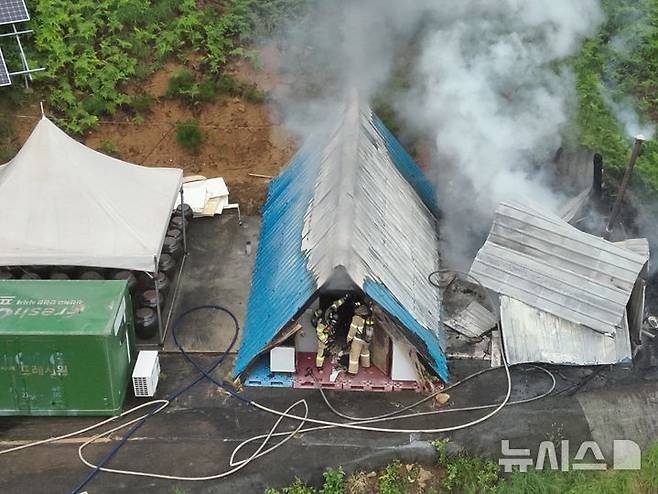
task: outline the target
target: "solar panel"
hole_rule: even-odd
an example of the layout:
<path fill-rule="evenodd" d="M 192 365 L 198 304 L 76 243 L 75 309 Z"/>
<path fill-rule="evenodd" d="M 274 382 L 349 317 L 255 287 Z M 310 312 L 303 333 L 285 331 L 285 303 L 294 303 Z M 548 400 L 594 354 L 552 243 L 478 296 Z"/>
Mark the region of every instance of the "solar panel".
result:
<path fill-rule="evenodd" d="M 24 0 L 0 0 L 0 24 L 6 24 L 29 21 L 30 17 L 26 6 Z"/>
<path fill-rule="evenodd" d="M 11 85 L 11 81 L 6 65 L 2 51 L 0 49 L 0 86 L 6 86 Z"/>

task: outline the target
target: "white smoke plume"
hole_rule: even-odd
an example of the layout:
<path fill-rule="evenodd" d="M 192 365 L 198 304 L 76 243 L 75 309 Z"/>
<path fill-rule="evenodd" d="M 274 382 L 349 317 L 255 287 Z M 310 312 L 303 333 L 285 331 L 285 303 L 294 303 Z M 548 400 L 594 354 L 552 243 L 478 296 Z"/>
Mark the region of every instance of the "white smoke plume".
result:
<path fill-rule="evenodd" d="M 623 94 L 615 97 L 619 92 L 612 82 L 615 64 L 623 63 L 631 58 L 634 51 L 638 48 L 640 40 L 647 37 L 656 28 L 645 9 L 641 8 L 638 1 L 637 7 L 630 3 L 626 4 L 623 16 L 615 21 L 621 26 L 619 30 L 609 41 L 608 48 L 615 54 L 604 70 L 604 77 L 606 84 L 599 84 L 600 93 L 608 107 L 622 127 L 627 137 L 634 137 L 640 134 L 647 139 L 652 139 L 655 135 L 655 125 L 642 119 L 636 109 L 636 102 L 632 96 Z"/>
<path fill-rule="evenodd" d="M 576 102 L 573 77 L 560 61 L 578 51 L 584 38 L 595 34 L 604 18 L 597 0 L 466 0 L 460 3 L 441 0 L 362 0 L 358 2 L 324 1 L 304 25 L 298 26 L 287 37 L 288 74 L 298 74 L 303 70 L 322 75 L 312 104 L 297 91 L 289 90 L 284 105 L 289 109 L 289 121 L 297 129 L 309 129 L 309 119 L 300 118 L 299 106 L 314 108 L 307 116 L 317 119 L 323 107 L 328 109 L 346 87 L 357 85 L 368 98 L 388 80 L 396 60 L 409 57 L 405 91 L 392 102 L 407 127 L 432 137 L 436 147 L 431 174 L 440 192 L 439 203 L 443 213 L 442 232 L 447 243 L 444 252 L 447 263 L 460 268 L 467 267 L 488 230 L 495 205 L 502 200 L 526 198 L 556 211 L 564 199 L 550 188 L 552 160 L 561 143 L 560 132 Z"/>
<path fill-rule="evenodd" d="M 578 51 L 583 38 L 595 33 L 603 18 L 597 1 L 589 0 L 574 2 L 568 0 L 536 1 L 503 0 L 496 2 L 466 2 L 450 9 L 451 14 L 438 29 L 428 34 L 417 72 L 418 88 L 404 104 L 409 119 L 415 118 L 435 131 L 438 160 L 435 179 L 442 194 L 440 202 L 444 212 L 443 236 L 447 244 L 444 255 L 447 262 L 463 269 L 468 266 L 488 227 L 492 212 L 498 202 L 511 199 L 528 200 L 555 212 L 565 198 L 550 188 L 553 157 L 561 145 L 560 130 L 569 118 L 570 106 L 576 105 L 573 75 L 558 62 Z"/>
<path fill-rule="evenodd" d="M 601 85 L 599 89 L 602 96 L 606 104 L 613 113 L 618 122 L 622 125 L 625 133 L 627 137 L 634 137 L 641 135 L 648 140 L 653 139 L 655 135 L 655 124 L 648 122 L 643 122 L 635 108 L 635 103 L 632 97 L 628 96 L 624 96 L 616 100 L 612 97 L 611 92 L 605 86 Z"/>

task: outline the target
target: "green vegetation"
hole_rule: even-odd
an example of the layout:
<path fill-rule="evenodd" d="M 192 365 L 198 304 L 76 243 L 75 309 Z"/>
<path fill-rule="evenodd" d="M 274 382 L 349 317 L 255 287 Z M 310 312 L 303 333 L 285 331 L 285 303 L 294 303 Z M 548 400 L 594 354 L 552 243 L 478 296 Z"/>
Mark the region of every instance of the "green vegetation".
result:
<path fill-rule="evenodd" d="M 405 475 L 404 468 L 399 461 L 396 461 L 386 466 L 384 470 L 378 477 L 378 486 L 380 494 L 405 494 L 408 490 L 408 484 L 414 481 L 417 475 L 417 472 L 411 472 L 407 475 Z"/>
<path fill-rule="evenodd" d="M 265 93 L 257 88 L 254 84 L 239 81 L 227 74 L 223 74 L 216 80 L 216 87 L 218 91 L 232 96 L 239 97 L 252 102 L 259 103 L 265 101 L 266 97 Z"/>
<path fill-rule="evenodd" d="M 284 488 L 280 491 L 271 488 L 266 490 L 264 494 L 316 494 L 317 491 L 311 487 L 307 486 L 300 478 L 296 478 L 293 483 L 289 486 Z"/>
<path fill-rule="evenodd" d="M 11 117 L 7 114 L 0 113 L 0 163 L 4 163 L 11 159 L 16 154 L 17 150 L 11 138 L 14 132 L 14 126 Z"/>
<path fill-rule="evenodd" d="M 209 78 L 198 82 L 194 73 L 188 69 L 181 69 L 173 74 L 169 81 L 165 96 L 171 98 L 179 98 L 194 105 L 215 100 L 216 92 L 236 97 L 240 97 L 253 102 L 261 102 L 265 100 L 265 93 L 259 90 L 255 85 L 239 81 L 228 74 L 222 74 L 214 78 Z"/>
<path fill-rule="evenodd" d="M 581 471 L 559 472 L 548 472 L 530 471 L 526 473 L 515 473 L 509 478 L 499 484 L 495 492 L 499 494 L 523 494 L 529 492 L 552 494 L 568 493 L 573 494 L 652 494 L 658 492 L 658 444 L 643 453 L 642 466 L 641 471 L 615 471 L 587 472 Z"/>
<path fill-rule="evenodd" d="M 446 441 L 438 441 L 434 443 L 437 453 L 437 464 L 432 467 L 432 478 L 426 485 L 419 482 L 421 467 L 417 465 L 403 465 L 398 460 L 388 465 L 376 475 L 358 472 L 346 478 L 341 470 L 327 470 L 324 475 L 324 486 L 318 491 L 298 478 L 289 486 L 281 490 L 267 489 L 264 494 L 368 494 L 376 492 L 380 494 L 429 494 L 448 493 L 471 494 L 650 494 L 658 492 L 658 444 L 643 453 L 642 469 L 638 471 L 574 471 L 566 472 L 540 471 L 516 472 L 506 477 L 500 477 L 497 463 L 487 459 L 462 455 L 450 457 L 446 454 Z"/>
<path fill-rule="evenodd" d="M 221 0 L 199 3 L 195 0 L 78 0 L 74 2 L 59 0 L 36 0 L 30 5 L 34 17 L 29 26 L 35 31 L 32 49 L 37 54 L 34 63 L 48 68 L 45 72 L 35 75 L 35 89 L 44 94 L 50 109 L 62 118 L 58 123 L 71 132 L 81 133 L 93 127 L 101 117 L 122 110 L 140 115 L 148 111 L 152 102 L 142 94 L 139 85 L 169 58 L 175 57 L 181 60 L 195 59 L 199 65 L 199 71 L 213 82 L 195 82 L 183 96 L 201 102 L 213 99 L 218 79 L 229 61 L 240 56 L 255 61 L 256 55 L 245 47 L 258 36 L 270 33 L 284 19 L 295 18 L 307 0 Z M 262 97 L 247 87 L 240 90 L 247 97 Z"/>
<path fill-rule="evenodd" d="M 498 481 L 498 465 L 492 461 L 487 459 L 476 457 L 470 457 L 462 455 L 454 457 L 449 457 L 446 451 L 446 447 L 447 441 L 437 441 L 432 443 L 437 451 L 439 464 L 445 469 L 445 474 L 442 485 L 445 490 L 449 492 L 461 492 L 469 494 L 491 494 L 496 492 L 496 485 Z"/>
<path fill-rule="evenodd" d="M 323 473 L 324 480 L 324 484 L 319 494 L 342 494 L 344 491 L 344 483 L 345 475 L 341 467 L 337 470 L 329 469 Z"/>
<path fill-rule="evenodd" d="M 100 147 L 100 151 L 105 154 L 115 157 L 120 157 L 120 152 L 118 146 L 113 142 L 106 140 L 102 140 Z"/>
<path fill-rule="evenodd" d="M 580 55 L 573 62 L 576 75 L 576 84 L 580 102 L 574 124 L 567 132 L 576 127 L 579 132 L 579 143 L 603 154 L 606 168 L 614 178 L 620 178 L 630 155 L 631 140 L 608 107 L 601 91 L 602 84 L 609 88 L 611 98 L 618 102 L 630 94 L 634 99 L 639 113 L 649 120 L 658 121 L 658 30 L 654 28 L 658 22 L 658 0 L 601 0 L 608 19 L 598 35 L 586 43 Z M 647 192 L 658 192 L 658 143 L 654 140 L 646 143 L 637 165 L 636 182 Z"/>
<path fill-rule="evenodd" d="M 197 152 L 202 141 L 202 134 L 200 129 L 196 120 L 188 120 L 190 121 L 176 123 L 176 132 L 175 134 L 177 143 L 183 147 L 194 152 Z"/>
<path fill-rule="evenodd" d="M 215 84 L 210 80 L 197 82 L 195 74 L 190 69 L 181 69 L 172 75 L 169 81 L 165 96 L 172 98 L 178 97 L 192 104 L 196 105 L 205 102 L 212 102 L 215 98 Z"/>

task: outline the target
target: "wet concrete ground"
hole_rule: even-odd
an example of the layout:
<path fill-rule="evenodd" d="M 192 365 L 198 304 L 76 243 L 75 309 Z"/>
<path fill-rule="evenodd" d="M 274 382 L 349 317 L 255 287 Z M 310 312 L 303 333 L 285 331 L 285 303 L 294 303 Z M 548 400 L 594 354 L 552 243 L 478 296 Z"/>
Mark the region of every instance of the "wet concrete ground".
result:
<path fill-rule="evenodd" d="M 607 456 L 613 439 L 631 439 L 643 446 L 658 440 L 658 371 L 641 363 L 632 368 L 607 368 L 590 377 L 591 369 L 554 368 L 559 384 L 553 396 L 526 405 L 510 406 L 480 425 L 448 434 L 382 433 L 337 429 L 301 434 L 273 453 L 258 460 L 228 479 L 199 482 L 182 482 L 102 473 L 87 486 L 88 493 L 171 493 L 178 487 L 189 493 L 263 492 L 266 487 L 281 487 L 296 476 L 319 485 L 324 468 L 342 466 L 347 471 L 376 468 L 398 457 L 404 461 L 432 461 L 434 453 L 429 441 L 449 437 L 453 451 L 462 448 L 471 453 L 499 458 L 501 439 L 508 439 L 514 448 L 530 448 L 533 454 L 541 441 L 567 439 L 577 444 L 585 440 L 596 439 Z M 165 411 L 149 420 L 110 463 L 113 468 L 142 470 L 177 475 L 211 475 L 229 469 L 228 460 L 233 449 L 246 438 L 267 432 L 277 418 L 233 398 L 205 380 L 171 404 Z M 243 317 L 249 277 L 243 241 L 257 234 L 257 230 L 236 230 L 236 220 L 229 217 L 202 220 L 191 226 L 192 252 L 183 284 L 178 310 L 203 303 L 222 303 Z M 77 452 L 82 437 L 60 444 L 43 446 L 0 457 L 0 493 L 67 493 L 89 470 L 78 461 Z M 0 449 L 77 429 L 95 423 L 93 418 L 36 418 L 6 417 L 0 419 Z M 367 393 L 329 392 L 328 397 L 339 410 L 353 416 L 371 416 L 398 409 L 420 398 L 416 393 Z M 269 388 L 246 388 L 240 392 L 245 397 L 281 411 L 298 399 L 306 399 L 313 417 L 341 421 L 326 408 L 318 391 Z M 449 408 L 499 402 L 505 396 L 506 382 L 503 371 L 497 370 L 485 374 L 452 391 Z M 233 335 L 229 319 L 207 317 L 187 320 L 180 330 L 181 340 L 195 349 L 212 344 L 212 350 L 221 351 Z M 166 396 L 196 377 L 196 372 L 178 353 L 166 353 L 161 356 L 162 375 L 157 397 Z M 486 411 L 441 414 L 378 425 L 414 429 L 440 428 L 464 423 L 485 415 Z M 512 401 L 544 393 L 551 381 L 537 370 L 514 368 Z M 483 367 L 481 362 L 458 361 L 450 363 L 453 382 Z M 91 459 L 101 458 L 121 437 L 117 435 L 88 449 Z M 222 379 L 230 373 L 233 361 L 232 355 L 215 374 Z M 216 355 L 196 354 L 199 363 L 209 367 Z M 221 249 L 206 247 L 208 238 L 223 245 Z M 127 408 L 142 402 L 133 398 L 126 403 Z M 422 405 L 418 411 L 431 411 L 430 405 Z M 225 256 L 225 263 L 217 263 L 217 256 Z M 288 422 L 282 428 L 289 430 L 295 424 Z"/>

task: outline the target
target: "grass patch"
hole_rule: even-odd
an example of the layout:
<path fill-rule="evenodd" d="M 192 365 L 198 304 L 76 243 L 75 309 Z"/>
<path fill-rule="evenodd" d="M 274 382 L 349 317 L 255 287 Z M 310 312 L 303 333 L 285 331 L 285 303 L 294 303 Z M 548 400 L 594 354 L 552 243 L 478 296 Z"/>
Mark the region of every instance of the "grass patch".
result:
<path fill-rule="evenodd" d="M 183 147 L 193 152 L 197 153 L 202 141 L 202 134 L 200 129 L 196 120 L 191 120 L 177 123 L 176 128 L 175 135 L 177 143 Z"/>
<path fill-rule="evenodd" d="M 216 84 L 217 90 L 221 93 L 236 97 L 239 97 L 251 102 L 260 103 L 266 100 L 266 95 L 263 91 L 259 90 L 255 84 L 248 83 L 240 81 L 228 74 L 223 74 L 218 77 Z"/>
<path fill-rule="evenodd" d="M 445 474 L 442 483 L 442 487 L 449 492 L 461 492 L 469 494 L 492 494 L 496 492 L 496 487 L 499 477 L 498 473 L 499 469 L 498 465 L 494 462 L 484 458 L 461 455 L 454 457 L 449 457 L 446 450 L 447 440 L 445 441 L 435 441 L 433 444 L 437 452 L 438 463 L 445 469 Z"/>
<path fill-rule="evenodd" d="M 185 68 L 178 71 L 172 75 L 169 81 L 165 96 L 171 98 L 178 98 L 191 104 L 196 105 L 201 103 L 214 101 L 216 92 L 216 85 L 211 79 L 197 82 L 195 74 L 190 70 Z"/>
<path fill-rule="evenodd" d="M 297 478 L 291 485 L 280 490 L 266 489 L 265 494 L 421 494 L 457 493 L 462 494 L 658 494 L 658 444 L 643 452 L 642 467 L 640 471 L 537 471 L 530 469 L 525 473 L 517 471 L 504 477 L 499 474 L 499 466 L 494 461 L 483 458 L 461 455 L 449 457 L 446 451 L 446 441 L 438 441 L 433 444 L 437 452 L 437 464 L 425 471 L 421 465 L 405 465 L 396 460 L 377 473 L 357 472 L 346 478 L 341 469 L 335 470 L 329 469 L 324 473 L 324 486 L 318 491 Z M 425 480 L 420 478 L 426 473 Z"/>
<path fill-rule="evenodd" d="M 196 78 L 194 74 L 191 70 L 185 68 L 177 71 L 171 76 L 168 82 L 168 86 L 165 93 L 165 96 L 170 98 L 181 97 L 186 97 L 192 90 L 196 83 Z"/>
<path fill-rule="evenodd" d="M 150 112 L 152 106 L 155 102 L 155 98 L 149 94 L 141 93 L 141 94 L 132 95 L 129 105 L 132 110 L 135 114 L 140 114 L 142 115 Z"/>
<path fill-rule="evenodd" d="M 120 152 L 118 146 L 114 143 L 108 140 L 103 140 L 100 145 L 99 150 L 104 154 L 118 158 L 120 157 Z"/>
<path fill-rule="evenodd" d="M 217 93 L 230 96 L 242 98 L 248 101 L 259 103 L 266 101 L 266 94 L 262 91 L 258 89 L 256 85 L 240 81 L 228 74 L 222 74 L 216 77 L 203 80 L 198 82 L 196 76 L 191 70 L 184 68 L 174 73 L 171 77 L 169 81 L 165 96 L 171 98 L 178 98 L 189 103 L 197 105 L 201 103 L 215 101 Z"/>
<path fill-rule="evenodd" d="M 607 87 L 609 96 L 615 100 L 633 96 L 637 112 L 647 120 L 658 120 L 658 30 L 654 28 L 658 16 L 658 0 L 603 0 L 602 4 L 607 17 L 606 23 L 597 36 L 586 43 L 579 56 L 573 60 L 579 104 L 570 130 L 576 129 L 579 133 L 576 143 L 604 155 L 606 171 L 613 179 L 620 180 L 629 158 L 632 142 L 608 106 L 601 92 L 601 86 Z M 658 143 L 653 140 L 646 142 L 638 162 L 634 178 L 636 186 L 645 193 L 658 193 Z M 626 50 L 620 47 L 620 40 L 625 40 L 629 43 Z"/>
<path fill-rule="evenodd" d="M 533 493 L 558 494 L 567 493 L 586 494 L 655 494 L 658 490 L 658 444 L 643 452 L 642 467 L 640 471 L 616 471 L 610 470 L 598 472 L 571 471 L 567 472 L 549 472 L 530 470 L 526 473 L 516 472 L 499 484 L 495 492 L 499 494 L 523 494 L 529 492 Z"/>

